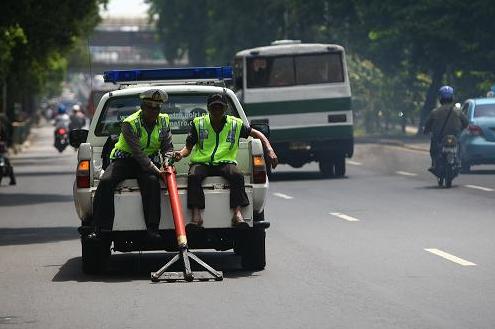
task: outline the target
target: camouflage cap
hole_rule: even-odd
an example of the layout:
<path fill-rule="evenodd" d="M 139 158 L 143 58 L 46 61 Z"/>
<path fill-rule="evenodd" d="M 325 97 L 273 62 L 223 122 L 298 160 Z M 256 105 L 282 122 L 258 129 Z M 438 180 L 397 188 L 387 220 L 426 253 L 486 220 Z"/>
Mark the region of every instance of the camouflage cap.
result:
<path fill-rule="evenodd" d="M 140 94 L 140 97 L 143 102 L 149 104 L 147 105 L 156 106 L 160 106 L 169 99 L 167 93 L 159 89 L 150 89 Z"/>

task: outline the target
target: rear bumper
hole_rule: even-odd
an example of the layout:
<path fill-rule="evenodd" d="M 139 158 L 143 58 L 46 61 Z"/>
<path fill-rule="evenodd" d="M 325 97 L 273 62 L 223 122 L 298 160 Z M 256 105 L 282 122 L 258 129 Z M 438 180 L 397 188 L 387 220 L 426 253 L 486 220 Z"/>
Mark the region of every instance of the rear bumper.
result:
<path fill-rule="evenodd" d="M 170 251 L 178 251 L 175 230 L 171 229 L 166 230 L 159 230 L 162 237 L 162 243 L 152 245 L 147 242 L 145 230 L 121 231 L 101 231 L 101 238 L 113 242 L 114 250 L 122 252 L 163 250 Z M 253 227 L 246 230 L 239 230 L 232 228 L 225 228 L 205 229 L 193 232 L 187 233 L 188 247 L 191 249 L 212 249 L 222 251 L 228 250 L 234 248 L 236 240 L 242 237 L 245 232 L 256 230 L 264 230 L 270 226 L 270 222 L 266 221 L 254 222 Z M 82 238 L 93 232 L 93 226 L 82 226 L 77 229 Z"/>
<path fill-rule="evenodd" d="M 478 137 L 467 142 L 461 144 L 461 151 L 462 161 L 471 163 L 472 164 L 495 164 L 495 142 L 489 142 L 482 138 Z"/>
<path fill-rule="evenodd" d="M 294 142 L 288 141 L 278 142 L 274 141 L 272 145 L 281 163 L 288 163 L 290 164 L 300 162 L 301 164 L 313 161 L 317 161 L 323 157 L 333 156 L 337 157 L 344 156 L 350 158 L 353 156 L 354 148 L 354 137 L 349 137 L 325 139 L 303 140 L 297 142 L 298 144 L 294 144 Z M 300 147 L 296 146 L 299 144 Z"/>

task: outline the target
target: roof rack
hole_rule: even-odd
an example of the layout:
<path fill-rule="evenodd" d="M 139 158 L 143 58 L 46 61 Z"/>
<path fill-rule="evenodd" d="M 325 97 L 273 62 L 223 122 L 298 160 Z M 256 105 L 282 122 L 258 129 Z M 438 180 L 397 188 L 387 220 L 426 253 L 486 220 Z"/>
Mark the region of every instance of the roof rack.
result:
<path fill-rule="evenodd" d="M 225 66 L 223 67 L 197 67 L 175 68 L 146 69 L 120 70 L 105 71 L 103 75 L 105 82 L 124 85 L 147 84 L 200 84 L 213 85 L 219 82 L 224 84 L 226 80 L 232 80 L 232 67 Z"/>

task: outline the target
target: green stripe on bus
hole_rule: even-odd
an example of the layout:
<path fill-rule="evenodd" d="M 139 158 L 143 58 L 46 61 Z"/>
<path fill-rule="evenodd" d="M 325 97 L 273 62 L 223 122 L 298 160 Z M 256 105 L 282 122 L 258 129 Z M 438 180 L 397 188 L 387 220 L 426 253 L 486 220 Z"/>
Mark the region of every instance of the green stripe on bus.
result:
<path fill-rule="evenodd" d="M 318 140 L 327 139 L 350 138 L 353 136 L 353 125 L 346 125 L 344 126 L 331 126 L 309 127 L 294 128 L 278 129 L 272 129 L 270 133 L 270 142 L 293 141 L 301 141 Z"/>
<path fill-rule="evenodd" d="M 343 97 L 345 98 L 321 99 L 302 100 L 292 101 L 266 102 L 260 103 L 255 103 L 243 104 L 244 111 L 248 117 L 253 116 L 273 115 L 282 114 L 292 114 L 299 113 L 318 112 L 341 111 L 347 111 L 351 109 L 351 97 Z"/>

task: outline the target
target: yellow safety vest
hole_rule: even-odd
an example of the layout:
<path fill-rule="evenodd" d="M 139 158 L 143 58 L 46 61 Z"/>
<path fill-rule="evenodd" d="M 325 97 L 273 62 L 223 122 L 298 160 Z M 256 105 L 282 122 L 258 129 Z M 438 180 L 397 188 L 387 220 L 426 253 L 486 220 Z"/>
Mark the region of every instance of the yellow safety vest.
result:
<path fill-rule="evenodd" d="M 243 124 L 242 120 L 233 116 L 226 115 L 226 122 L 222 130 L 217 134 L 211 125 L 209 114 L 204 116 L 194 118 L 194 123 L 198 137 L 198 141 L 195 146 L 191 160 L 191 163 L 199 163 L 211 165 L 218 165 L 224 163 L 233 163 L 237 164 L 236 160 L 239 141 L 242 125 Z"/>

